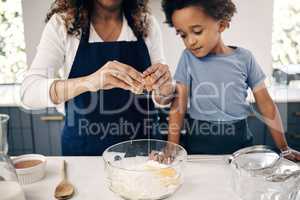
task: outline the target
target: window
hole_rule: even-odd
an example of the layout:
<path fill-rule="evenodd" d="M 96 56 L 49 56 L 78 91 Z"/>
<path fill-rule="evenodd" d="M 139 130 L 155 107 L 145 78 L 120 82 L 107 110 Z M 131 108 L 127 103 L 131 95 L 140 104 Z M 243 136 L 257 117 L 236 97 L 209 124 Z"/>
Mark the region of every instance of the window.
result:
<path fill-rule="evenodd" d="M 293 64 L 300 64 L 300 0 L 274 0 L 274 15 L 273 38 L 273 46 L 272 51 L 274 67 L 279 68 L 284 65 Z"/>
<path fill-rule="evenodd" d="M 26 69 L 26 57 L 25 50 L 24 31 L 22 17 L 22 9 L 21 0 L 0 0 L 0 84 L 19 83 L 22 81 L 24 73 Z"/>

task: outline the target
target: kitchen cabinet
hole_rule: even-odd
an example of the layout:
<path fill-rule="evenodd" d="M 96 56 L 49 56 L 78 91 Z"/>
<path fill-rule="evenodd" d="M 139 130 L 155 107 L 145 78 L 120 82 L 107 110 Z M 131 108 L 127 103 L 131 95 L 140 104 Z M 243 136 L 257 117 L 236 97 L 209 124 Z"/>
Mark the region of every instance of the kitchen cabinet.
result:
<path fill-rule="evenodd" d="M 16 155 L 25 154 L 36 153 L 53 156 L 57 155 L 61 155 L 60 139 L 60 135 L 63 124 L 63 116 L 59 114 L 53 109 L 49 109 L 34 111 L 23 110 L 22 108 L 18 107 L 0 107 L 0 113 L 7 114 L 11 117 L 10 118 L 8 128 L 9 155 L 16 156 Z"/>
<path fill-rule="evenodd" d="M 278 103 L 277 106 L 279 110 L 283 123 L 285 133 L 287 140 L 287 141 L 290 147 L 300 151 L 300 103 L 287 103 L 289 104 L 283 103 Z M 266 132 L 266 143 L 267 145 L 275 147 L 275 145 L 271 136 L 268 130 Z"/>
<path fill-rule="evenodd" d="M 60 140 L 64 117 L 53 108 L 35 111 L 31 111 L 25 110 L 17 106 L 13 107 L 0 107 L 0 113 L 8 114 L 10 118 L 8 129 L 9 153 L 11 155 L 17 155 L 31 153 L 38 153 L 50 156 L 56 156 L 61 155 L 61 147 Z M 285 133 L 290 146 L 300 151 L 300 103 L 277 103 L 284 126 Z M 270 135 L 267 127 L 259 117 L 254 114 L 251 114 L 248 119 L 249 130 L 254 136 L 254 144 L 265 144 L 274 147 L 274 143 Z M 159 109 L 160 129 L 167 139 L 168 117 L 169 109 Z M 181 145 L 185 145 L 185 135 L 189 133 L 186 128 L 183 128 L 182 133 Z M 252 107 L 256 109 L 254 103 Z"/>
<path fill-rule="evenodd" d="M 23 111 L 18 107 L 0 107 L 0 113 L 9 115 L 10 119 L 8 123 L 8 134 L 9 150 L 9 154 L 12 155 L 17 155 L 27 153 L 34 153 L 35 151 L 34 145 L 34 141 L 32 129 L 32 125 L 31 112 L 29 111 L 25 112 Z"/>
<path fill-rule="evenodd" d="M 56 156 L 61 155 L 61 142 L 60 144 L 61 131 L 63 127 L 63 123 L 64 117 L 60 114 L 53 108 L 49 108 L 32 114 L 32 130 L 34 134 L 35 147 L 35 151 L 40 154 L 47 155 Z"/>

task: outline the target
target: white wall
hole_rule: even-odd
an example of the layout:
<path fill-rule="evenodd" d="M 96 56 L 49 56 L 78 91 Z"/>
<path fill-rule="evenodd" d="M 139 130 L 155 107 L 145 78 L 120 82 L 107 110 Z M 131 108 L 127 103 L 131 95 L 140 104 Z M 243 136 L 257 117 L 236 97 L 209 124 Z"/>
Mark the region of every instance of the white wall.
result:
<path fill-rule="evenodd" d="M 44 27 L 45 26 L 45 22 L 46 15 L 52 1 L 50 0 L 22 0 L 23 14 L 24 27 L 25 41 L 26 47 L 27 61 L 28 65 L 30 65 L 36 53 L 36 48 L 40 40 L 41 35 Z"/>
<path fill-rule="evenodd" d="M 272 56 L 271 52 L 272 48 L 273 6 L 273 0 L 234 0 L 237 6 L 238 12 L 236 16 L 233 19 L 231 27 L 225 34 L 225 41 L 230 44 L 241 46 L 248 49 L 252 51 L 261 66 L 267 75 L 271 75 L 272 71 Z"/>
<path fill-rule="evenodd" d="M 234 0 L 238 8 L 238 13 L 234 18 L 230 29 L 224 34 L 225 42 L 228 44 L 240 46 L 247 48 L 253 52 L 265 72 L 269 75 L 271 74 L 272 66 L 271 48 L 273 8 L 273 0 Z M 51 0 L 23 0 L 25 31 L 26 48 L 28 61 L 29 65 L 31 63 L 36 51 L 36 47 L 39 41 L 42 30 L 44 26 L 44 21 L 46 13 L 50 5 Z M 168 63 L 171 67 L 173 73 L 174 71 L 184 46 L 180 38 L 175 35 L 175 31 L 164 23 L 165 18 L 161 10 L 160 0 L 151 0 L 150 3 L 152 12 L 156 17 L 160 23 L 163 35 L 165 52 Z"/>

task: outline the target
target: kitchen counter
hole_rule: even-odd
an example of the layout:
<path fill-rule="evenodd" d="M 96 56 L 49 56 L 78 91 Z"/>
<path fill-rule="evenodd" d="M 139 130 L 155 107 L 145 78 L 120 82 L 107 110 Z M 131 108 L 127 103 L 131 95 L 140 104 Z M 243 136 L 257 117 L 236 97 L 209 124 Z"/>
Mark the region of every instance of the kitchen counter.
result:
<path fill-rule="evenodd" d="M 104 167 L 102 157 L 48 157 L 47 164 L 47 175 L 42 181 L 29 185 L 23 186 L 27 200 L 45 200 L 54 199 L 53 195 L 56 185 L 60 182 L 61 176 L 61 170 L 62 160 L 65 159 L 68 164 L 68 174 L 69 180 L 76 188 L 76 195 L 71 199 L 78 200 L 93 200 L 97 199 L 114 200 L 120 200 L 122 199 L 109 190 L 105 183 L 105 178 Z M 225 164 L 224 160 L 216 160 L 208 160 L 195 163 L 188 162 L 185 171 L 185 182 L 175 195 L 169 198 L 173 200 L 184 200 L 182 199 L 192 200 L 201 198 L 207 200 L 226 200 L 228 199 L 235 200 L 239 199 L 231 189 L 229 168 Z"/>
<path fill-rule="evenodd" d="M 274 83 L 272 85 L 268 86 L 267 87 L 269 93 L 271 97 L 275 103 L 295 103 L 300 102 L 300 83 L 296 82 L 294 83 L 290 83 L 290 85 L 285 85 Z M 251 91 L 249 91 L 248 94 L 248 98 L 247 98 L 249 102 L 253 103 L 256 101 L 255 100 Z"/>
<path fill-rule="evenodd" d="M 115 200 L 120 200 L 122 199 L 109 190 L 105 183 L 105 178 L 104 167 L 102 157 L 48 157 L 47 164 L 47 175 L 42 181 L 29 185 L 23 186 L 27 200 L 45 200 L 54 199 L 53 195 L 56 186 L 60 181 L 60 177 L 62 161 L 64 158 L 68 164 L 68 174 L 69 180 L 73 183 L 76 188 L 76 195 L 71 199 L 78 200 L 94 200 L 98 199 Z M 201 198 L 207 200 L 225 200 L 229 199 L 234 200 L 238 200 L 238 197 L 233 193 L 229 182 L 230 178 L 229 171 L 223 160 L 215 161 L 203 161 L 195 163 L 188 162 L 185 171 L 185 181 L 182 187 L 178 190 L 176 194 L 168 199 L 177 200 L 192 200 Z"/>
<path fill-rule="evenodd" d="M 18 84 L 6 84 L 4 85 L 0 85 L 0 106 L 3 107 L 10 107 L 21 106 L 20 90 L 21 86 Z"/>

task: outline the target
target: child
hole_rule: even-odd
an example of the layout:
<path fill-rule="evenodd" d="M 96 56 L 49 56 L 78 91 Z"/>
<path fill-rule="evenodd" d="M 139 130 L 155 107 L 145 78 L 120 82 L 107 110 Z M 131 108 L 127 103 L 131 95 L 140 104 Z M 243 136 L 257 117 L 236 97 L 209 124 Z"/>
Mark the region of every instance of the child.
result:
<path fill-rule="evenodd" d="M 246 99 L 248 86 L 250 87 L 254 95 L 258 107 L 264 120 L 268 125 L 272 136 L 277 146 L 284 154 L 287 158 L 295 160 L 300 160 L 300 153 L 289 148 L 285 138 L 281 120 L 277 109 L 269 95 L 264 83 L 266 77 L 250 51 L 240 47 L 229 46 L 225 45 L 222 39 L 222 34 L 229 26 L 231 19 L 236 11 L 234 3 L 230 0 L 163 0 L 162 4 L 166 17 L 166 21 L 171 27 L 175 27 L 177 34 L 181 36 L 186 48 L 183 52 L 174 77 L 177 83 L 176 89 L 177 94 L 171 108 L 169 116 L 169 141 L 179 143 L 180 137 L 180 131 L 183 126 L 185 113 L 187 109 L 187 104 L 189 99 L 190 105 L 188 111 L 189 116 L 188 131 L 186 141 L 186 147 L 189 154 L 228 154 L 244 147 L 253 145 L 253 136 L 248 130 L 247 122 L 246 120 L 251 110 L 249 104 Z"/>

